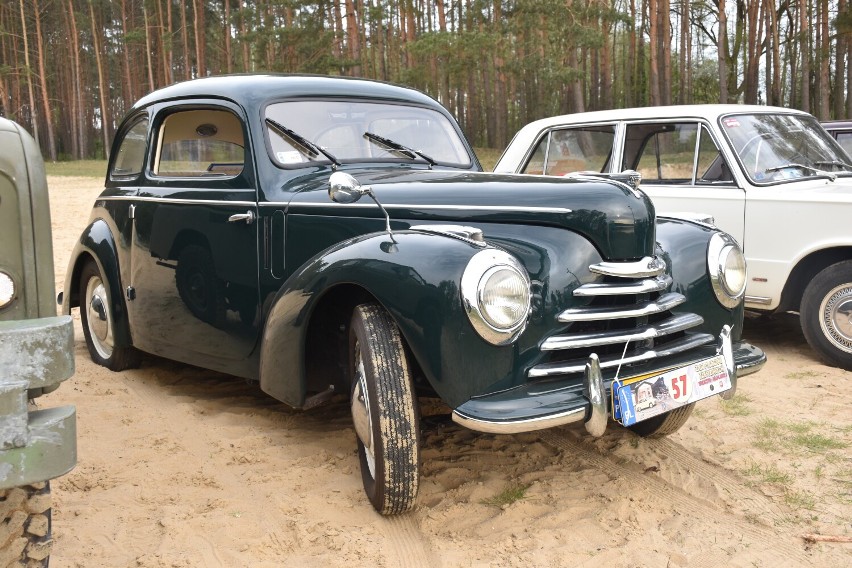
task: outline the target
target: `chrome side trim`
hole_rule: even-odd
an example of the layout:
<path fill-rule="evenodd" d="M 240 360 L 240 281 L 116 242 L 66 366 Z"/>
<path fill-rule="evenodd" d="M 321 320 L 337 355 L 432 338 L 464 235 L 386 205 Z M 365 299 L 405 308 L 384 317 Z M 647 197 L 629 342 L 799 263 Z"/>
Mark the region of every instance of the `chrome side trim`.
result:
<path fill-rule="evenodd" d="M 139 196 L 109 196 L 107 197 L 98 197 L 95 202 L 104 201 L 123 201 L 127 200 L 132 201 L 149 202 L 153 202 L 171 204 L 219 205 L 253 207 L 258 204 L 253 201 L 242 201 L 195 199 L 189 199 L 165 197 Z"/>
<path fill-rule="evenodd" d="M 668 335 L 700 325 L 704 322 L 704 318 L 696 314 L 687 313 L 675 315 L 668 319 L 653 325 L 640 327 L 626 332 L 621 330 L 594 333 L 556 336 L 548 337 L 539 348 L 544 351 L 584 348 L 606 345 L 619 344 L 629 342 L 633 343 Z"/>
<path fill-rule="evenodd" d="M 503 434 L 512 434 L 528 432 L 546 429 L 584 420 L 586 413 L 585 406 L 564 412 L 539 418 L 506 422 L 491 421 L 474 418 L 454 410 L 452 414 L 452 420 L 458 424 L 472 430 L 486 433 Z"/>
<path fill-rule="evenodd" d="M 640 304 L 628 309 L 619 308 L 570 308 L 562 312 L 557 317 L 557 321 L 565 323 L 618 319 L 646 316 L 667 311 L 685 302 L 686 298 L 680 293 L 668 293 L 661 296 L 656 300 Z"/>
<path fill-rule="evenodd" d="M 387 208 L 406 209 L 445 210 L 471 212 L 481 211 L 512 212 L 530 212 L 539 213 L 544 212 L 548 213 L 569 214 L 573 212 L 572 209 L 564 208 L 522 206 L 502 206 L 480 205 L 452 205 L 420 204 L 416 203 L 408 204 L 400 204 L 392 203 L 383 205 Z M 373 205 L 364 203 L 355 203 L 342 205 L 330 203 L 320 203 L 290 202 L 277 204 L 281 206 L 285 205 L 293 207 L 374 207 Z M 263 205 L 274 205 L 274 203 L 264 203 Z"/>
<path fill-rule="evenodd" d="M 690 335 L 667 346 L 663 349 L 649 349 L 623 359 L 617 356 L 601 362 L 600 367 L 604 369 L 641 362 L 648 361 L 658 358 L 667 357 L 693 349 L 711 342 L 715 339 L 711 335 L 701 333 Z M 527 376 L 531 378 L 540 378 L 568 374 L 579 373 L 585 371 L 585 361 L 575 361 L 548 363 L 537 365 L 528 370 Z"/>
<path fill-rule="evenodd" d="M 464 241 L 476 246 L 485 247 L 487 243 L 485 242 L 482 230 L 478 228 L 460 225 L 413 225 L 408 229 L 431 234 L 440 235 Z"/>
<path fill-rule="evenodd" d="M 602 262 L 595 264 L 589 266 L 590 271 L 601 275 L 627 278 L 645 278 L 658 276 L 664 273 L 666 268 L 665 262 L 658 257 L 645 257 L 640 260 L 633 262 Z"/>
<path fill-rule="evenodd" d="M 165 197 L 141 196 L 109 196 L 107 197 L 98 197 L 96 201 L 121 201 L 125 200 L 193 204 L 230 205 L 274 207 L 280 208 L 293 207 L 309 207 L 332 208 L 346 207 L 375 208 L 373 203 L 355 203 L 342 205 L 333 203 L 275 202 L 233 201 L 226 200 L 184 199 Z M 471 212 L 481 211 L 494 212 L 520 212 L 569 214 L 573 212 L 570 208 L 520 206 L 461 205 L 411 204 L 383 204 L 385 208 L 402 209 L 412 209 L 445 210 Z"/>
<path fill-rule="evenodd" d="M 672 282 L 672 278 L 666 274 L 655 278 L 641 280 L 639 281 L 621 284 L 611 284 L 593 283 L 582 285 L 574 290 L 573 295 L 579 297 L 587 297 L 640 294 L 658 292 L 668 289 Z"/>
<path fill-rule="evenodd" d="M 763 305 L 770 305 L 773 299 L 764 297 L 750 296 L 746 295 L 743 300 L 747 303 Z"/>

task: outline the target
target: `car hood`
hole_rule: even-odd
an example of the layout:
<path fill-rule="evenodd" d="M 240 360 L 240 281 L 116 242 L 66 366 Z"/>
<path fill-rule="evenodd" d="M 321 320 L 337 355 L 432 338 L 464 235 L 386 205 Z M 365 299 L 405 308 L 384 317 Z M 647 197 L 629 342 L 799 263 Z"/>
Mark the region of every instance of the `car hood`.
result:
<path fill-rule="evenodd" d="M 562 227 L 580 233 L 593 243 L 605 259 L 636 259 L 653 254 L 655 243 L 654 208 L 646 195 L 617 182 L 607 181 L 572 180 L 553 177 L 407 168 L 391 169 L 345 169 L 362 184 L 372 186 L 375 196 L 387 209 L 392 221 L 429 222 L 448 221 L 456 224 L 499 223 Z M 330 171 L 309 173 L 288 183 L 288 213 L 328 215 L 343 217 L 379 217 L 382 213 L 367 195 L 355 204 L 332 203 L 327 193 Z"/>

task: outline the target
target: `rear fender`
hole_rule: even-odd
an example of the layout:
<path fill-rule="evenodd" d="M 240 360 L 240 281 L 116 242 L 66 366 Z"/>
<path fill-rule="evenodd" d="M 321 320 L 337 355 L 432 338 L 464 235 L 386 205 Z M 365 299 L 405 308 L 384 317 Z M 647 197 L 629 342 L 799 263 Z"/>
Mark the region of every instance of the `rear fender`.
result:
<path fill-rule="evenodd" d="M 482 249 L 468 242 L 439 235 L 402 231 L 394 234 L 394 241 L 385 233 L 362 236 L 339 244 L 314 257 L 288 279 L 274 297 L 265 323 L 260 360 L 260 383 L 263 391 L 293 407 L 304 407 L 307 394 L 306 352 L 309 326 L 318 306 L 326 296 L 345 287 L 353 303 L 373 299 L 384 307 L 394 319 L 426 378 L 441 397 L 454 398 L 447 388 L 442 371 L 448 367 L 444 345 L 447 341 L 461 342 L 475 334 L 462 307 L 459 292 L 461 276 L 471 257 Z M 351 310 L 338 316 L 339 321 L 348 328 Z M 478 343 L 485 344 L 476 336 Z"/>

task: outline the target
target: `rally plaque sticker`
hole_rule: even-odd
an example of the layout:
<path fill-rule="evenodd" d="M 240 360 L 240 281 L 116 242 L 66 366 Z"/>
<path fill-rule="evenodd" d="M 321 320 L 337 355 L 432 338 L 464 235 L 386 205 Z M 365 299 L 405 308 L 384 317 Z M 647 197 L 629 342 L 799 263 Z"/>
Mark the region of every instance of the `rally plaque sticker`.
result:
<path fill-rule="evenodd" d="M 654 375 L 614 381 L 612 387 L 614 418 L 626 426 L 631 425 L 674 409 L 723 392 L 731 388 L 731 380 L 723 357 L 719 355 L 685 367 L 677 368 Z"/>

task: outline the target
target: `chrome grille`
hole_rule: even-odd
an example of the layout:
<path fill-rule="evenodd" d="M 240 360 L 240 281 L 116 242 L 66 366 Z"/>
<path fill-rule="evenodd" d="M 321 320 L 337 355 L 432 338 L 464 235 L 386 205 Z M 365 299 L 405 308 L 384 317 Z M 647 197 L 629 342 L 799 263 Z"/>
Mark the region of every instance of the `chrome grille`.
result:
<path fill-rule="evenodd" d="M 565 310 L 556 316 L 558 321 L 567 325 L 565 330 L 545 339 L 541 345 L 549 360 L 532 367 L 527 374 L 532 379 L 555 377 L 582 373 L 591 353 L 599 355 L 601 369 L 607 369 L 647 363 L 676 355 L 715 341 L 713 335 L 689 331 L 703 323 L 703 319 L 699 314 L 687 313 L 672 314 L 671 310 L 685 302 L 686 298 L 680 293 L 668 291 L 672 283 L 672 278 L 665 274 L 666 267 L 664 261 L 656 257 L 647 257 L 635 262 L 604 262 L 590 266 L 590 271 L 603 277 L 603 281 L 585 284 L 574 290 L 573 296 L 587 300 L 586 305 Z"/>

